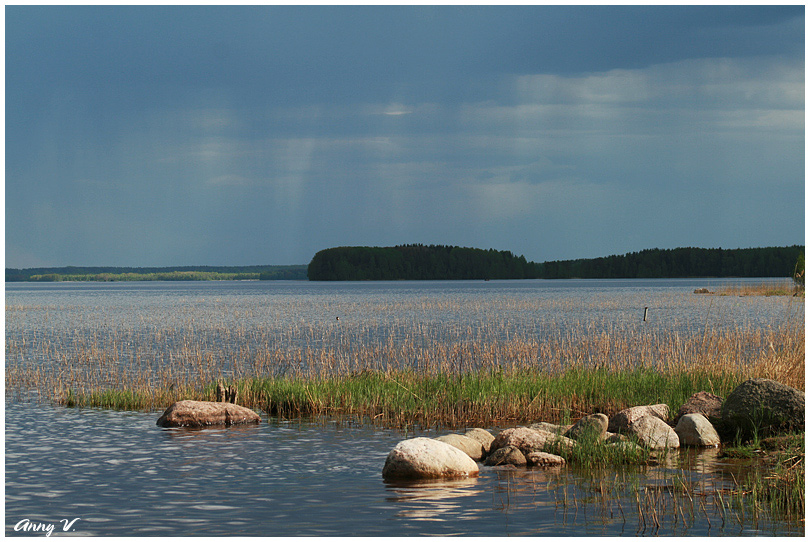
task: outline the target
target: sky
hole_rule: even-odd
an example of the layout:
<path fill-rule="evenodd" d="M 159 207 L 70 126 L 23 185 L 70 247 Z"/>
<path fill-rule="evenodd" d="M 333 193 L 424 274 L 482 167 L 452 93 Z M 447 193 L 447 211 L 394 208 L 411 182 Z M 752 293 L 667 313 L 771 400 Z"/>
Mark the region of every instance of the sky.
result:
<path fill-rule="evenodd" d="M 318 250 L 338 246 L 388 246 L 417 243 L 507 250 L 536 262 L 622 254 L 650 248 L 703 247 L 737 248 L 804 244 L 805 172 L 804 6 L 287 6 L 5 6 L 5 267 L 90 266 L 268 265 L 307 264 Z"/>

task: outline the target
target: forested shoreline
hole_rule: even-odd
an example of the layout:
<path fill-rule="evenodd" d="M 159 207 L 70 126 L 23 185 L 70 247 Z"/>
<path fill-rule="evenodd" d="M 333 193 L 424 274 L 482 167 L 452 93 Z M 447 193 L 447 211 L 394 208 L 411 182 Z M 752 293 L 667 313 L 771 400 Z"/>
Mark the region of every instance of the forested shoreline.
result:
<path fill-rule="evenodd" d="M 389 247 L 337 247 L 318 251 L 308 265 L 139 267 L 99 267 L 5 268 L 5 282 L 116 281 L 280 280 L 344 281 L 381 280 L 485 280 L 494 279 L 649 278 L 744 277 L 792 277 L 800 255 L 803 269 L 804 245 L 737 249 L 701 248 L 650 249 L 606 257 L 534 263 L 508 251 L 453 246 L 412 244 Z"/>
<path fill-rule="evenodd" d="M 798 258 L 804 253 L 804 245 L 735 249 L 713 249 L 688 247 L 671 249 L 651 249 L 619 255 L 589 259 L 545 262 L 541 264 L 540 278 L 674 278 L 709 277 L 792 277 Z"/>
<path fill-rule="evenodd" d="M 679 278 L 702 277 L 792 277 L 798 258 L 804 253 L 804 245 L 738 249 L 711 249 L 690 247 L 671 249 L 650 249 L 637 252 L 598 258 L 535 263 L 506 251 L 501 251 L 438 245 L 400 245 L 393 247 L 340 247 L 323 250 L 317 253 L 309 265 L 307 274 L 310 280 L 424 280 L 521 279 L 610 278 Z"/>
<path fill-rule="evenodd" d="M 440 245 L 401 245 L 393 247 L 340 247 L 323 250 L 316 253 L 308 267 L 308 279 L 316 281 L 367 280 L 452 280 L 537 278 L 536 264 L 529 262 L 522 256 L 515 256 L 512 252 Z"/>
<path fill-rule="evenodd" d="M 170 267 L 76 267 L 32 268 L 22 269 L 6 268 L 5 277 L 6 282 L 18 282 L 22 281 L 35 282 L 88 281 L 106 282 L 127 281 L 193 281 L 216 280 L 306 280 L 306 265 L 271 265 L 269 266 L 192 266 Z"/>

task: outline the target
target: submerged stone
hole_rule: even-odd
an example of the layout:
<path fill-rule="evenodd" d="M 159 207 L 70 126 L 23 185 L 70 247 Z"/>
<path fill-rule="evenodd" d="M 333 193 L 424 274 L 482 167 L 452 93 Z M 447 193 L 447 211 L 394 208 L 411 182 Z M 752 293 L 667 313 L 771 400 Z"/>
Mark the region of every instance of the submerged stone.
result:
<path fill-rule="evenodd" d="M 527 463 L 527 459 L 524 453 L 518 448 L 512 445 L 506 445 L 495 450 L 485 460 L 484 464 L 488 466 L 500 466 L 504 465 L 521 466 L 525 466 Z"/>
<path fill-rule="evenodd" d="M 533 466 L 548 467 L 561 466 L 565 464 L 565 460 L 563 457 L 549 453 L 537 451 L 534 451 L 526 454 L 526 460 L 528 464 Z"/>
<path fill-rule="evenodd" d="M 245 407 L 229 403 L 202 401 L 182 400 L 171 405 L 155 423 L 160 427 L 203 427 L 217 425 L 230 425 L 256 423 L 260 423 L 260 416 L 252 410 Z"/>

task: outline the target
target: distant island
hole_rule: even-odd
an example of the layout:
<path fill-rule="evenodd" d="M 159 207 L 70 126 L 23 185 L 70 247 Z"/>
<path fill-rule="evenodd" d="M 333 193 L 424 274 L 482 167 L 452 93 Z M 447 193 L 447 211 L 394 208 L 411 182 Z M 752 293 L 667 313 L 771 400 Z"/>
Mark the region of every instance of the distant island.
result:
<path fill-rule="evenodd" d="M 101 281 L 105 282 L 126 281 L 190 281 L 213 280 L 306 280 L 307 265 L 272 265 L 268 266 L 197 266 L 169 267 L 76 267 L 34 268 L 21 269 L 5 268 L 5 282 L 33 281 L 38 282 L 85 281 Z"/>
<path fill-rule="evenodd" d="M 309 280 L 317 281 L 352 280 L 449 280 L 538 278 L 537 265 L 528 261 L 522 256 L 516 256 L 510 252 L 451 246 L 414 244 L 391 247 L 340 247 L 323 250 L 316 253 L 309 265 L 307 273 Z"/>
<path fill-rule="evenodd" d="M 508 251 L 451 246 L 411 244 L 391 247 L 339 247 L 322 250 L 315 254 L 309 265 L 147 267 L 101 267 L 5 268 L 5 282 L 119 281 L 278 280 L 347 281 L 382 280 L 478 280 L 501 279 L 638 278 L 749 277 L 791 277 L 799 260 L 803 269 L 804 245 L 740 249 L 702 248 L 651 249 L 606 257 L 534 263 Z"/>
<path fill-rule="evenodd" d="M 314 256 L 308 267 L 307 274 L 309 280 L 320 281 L 349 280 L 425 280 L 520 279 L 609 278 L 678 278 L 701 277 L 791 277 L 797 261 L 804 252 L 804 246 L 771 247 L 738 249 L 711 249 L 701 248 L 651 249 L 620 255 L 596 258 L 534 263 L 510 252 L 451 246 L 414 244 L 389 247 L 339 247 L 322 250 Z"/>

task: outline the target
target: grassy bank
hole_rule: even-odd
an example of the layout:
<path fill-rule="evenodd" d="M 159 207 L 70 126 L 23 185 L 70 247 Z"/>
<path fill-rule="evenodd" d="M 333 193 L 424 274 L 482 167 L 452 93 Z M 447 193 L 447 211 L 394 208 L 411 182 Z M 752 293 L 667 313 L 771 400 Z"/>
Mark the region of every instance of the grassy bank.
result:
<path fill-rule="evenodd" d="M 740 283 L 721 287 L 712 292 L 714 295 L 729 296 L 798 296 L 804 297 L 804 290 L 803 286 L 799 286 L 793 281 L 788 279 L 781 282 L 749 283 Z"/>
<path fill-rule="evenodd" d="M 672 370 L 665 372 L 651 368 L 618 371 L 601 368 L 576 367 L 557 373 L 549 373 L 536 370 L 518 370 L 480 371 L 461 374 L 423 374 L 411 370 L 383 372 L 366 371 L 358 374 L 318 378 L 302 377 L 256 377 L 228 381 L 238 388 L 239 404 L 265 411 L 268 415 L 286 418 L 332 415 L 356 416 L 390 427 L 453 427 L 506 425 L 540 420 L 565 422 L 595 412 L 612 413 L 635 404 L 667 403 L 673 412 L 692 394 L 702 390 L 709 390 L 722 396 L 726 395 L 749 375 L 739 372 L 691 370 Z M 199 388 L 143 388 L 76 391 L 65 389 L 56 400 L 65 405 L 131 410 L 161 407 L 179 399 L 214 400 L 215 381 Z"/>
<path fill-rule="evenodd" d="M 621 328 L 592 333 L 587 329 L 550 330 L 543 339 L 525 335 L 498 337 L 498 323 L 474 340 L 447 341 L 423 327 L 418 335 L 377 343 L 364 342 L 365 328 L 350 332 L 340 326 L 332 328 L 333 337 L 308 327 L 277 340 L 258 336 L 255 330 L 227 328 L 216 343 L 201 334 L 193 319 L 187 330 L 155 330 L 147 338 L 105 330 L 104 340 L 93 337 L 71 337 L 69 346 L 38 333 L 6 341 L 6 397 L 30 397 L 69 405 L 158 411 L 181 399 L 213 399 L 216 381 L 236 382 L 241 404 L 282 416 L 333 414 L 361 415 L 396 426 L 418 423 L 432 425 L 494 424 L 559 417 L 565 413 L 573 417 L 601 410 L 607 413 L 635 404 L 664 402 L 675 410 L 692 393 L 703 390 L 723 395 L 747 378 L 764 376 L 804 390 L 804 320 L 792 317 L 777 328 L 710 330 L 690 336 L 637 328 L 629 330 Z M 15 311 L 7 309 L 7 322 L 19 317 Z"/>

